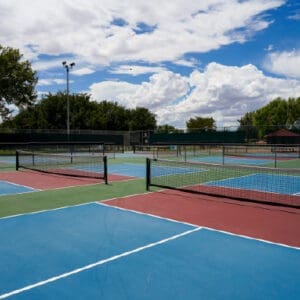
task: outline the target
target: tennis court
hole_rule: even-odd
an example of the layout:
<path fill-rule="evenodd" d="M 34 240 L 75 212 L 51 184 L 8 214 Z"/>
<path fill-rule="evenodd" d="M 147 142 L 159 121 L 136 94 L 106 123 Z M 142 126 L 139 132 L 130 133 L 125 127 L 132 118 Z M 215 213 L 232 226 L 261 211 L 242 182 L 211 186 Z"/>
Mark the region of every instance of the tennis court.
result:
<path fill-rule="evenodd" d="M 137 177 L 140 178 L 145 178 L 146 172 L 146 166 L 144 162 L 144 164 L 132 163 L 120 163 L 118 164 L 112 164 L 108 166 L 109 173 L 117 175 Z M 157 175 L 162 174 L 160 175 L 168 174 L 172 174 L 177 173 L 175 174 L 188 173 L 186 172 L 192 173 L 196 171 L 196 169 L 194 168 L 184 168 L 180 167 L 168 168 L 161 166 L 156 169 Z"/>
<path fill-rule="evenodd" d="M 0 299 L 192 299 L 222 299 L 243 298 L 298 299 L 300 295 L 299 279 L 300 271 L 300 210 L 288 204 L 299 204 L 299 175 L 297 170 L 288 171 L 257 167 L 233 166 L 148 159 L 142 164 L 140 158 L 124 157 L 111 159 L 108 165 L 108 185 L 102 177 L 106 165 L 87 156 L 25 154 L 19 161 L 21 171 L 0 172 L 0 178 L 12 191 L 10 195 L 0 195 L 0 207 L 3 212 L 0 221 L 0 239 L 5 242 L 0 244 L 0 255 L 7 258 L 0 261 Z M 229 190 L 242 192 L 253 198 L 263 194 L 264 200 L 260 204 L 230 199 L 231 194 L 225 194 Z M 91 177 L 73 177 L 61 175 L 61 170 L 69 172 L 88 172 Z M 200 185 L 208 194 L 192 194 L 180 189 L 198 189 Z M 150 192 L 146 192 L 145 177 L 153 186 Z M 285 205 L 280 207 L 272 206 L 274 199 Z M 221 191 L 218 198 L 212 195 L 217 190 Z"/>
<path fill-rule="evenodd" d="M 284 175 L 262 174 L 253 174 L 245 176 L 214 181 L 205 184 L 210 186 L 225 187 L 231 188 L 229 187 L 235 186 L 240 189 L 251 190 L 274 193 L 290 195 L 300 195 L 300 181 L 299 177 L 293 176 Z"/>
<path fill-rule="evenodd" d="M 194 161 L 216 163 L 222 164 L 223 163 L 229 164 L 246 165 L 261 165 L 268 164 L 270 163 L 270 159 L 251 158 L 234 157 L 230 157 L 214 156 L 207 156 L 205 157 L 189 158 L 189 160 Z"/>
<path fill-rule="evenodd" d="M 300 272 L 300 252 L 298 248 L 274 244 L 184 223 L 96 203 L 89 204 L 0 219 L 1 227 L 6 229 L 0 232 L 1 239 L 6 241 L 0 248 L 1 256 L 7 258 L 0 262 L 2 272 L 0 276 L 0 299 L 12 296 L 18 299 L 151 299 L 197 299 L 201 298 L 226 299 L 238 298 L 249 299 L 259 298 L 286 299 L 298 299 L 300 294 L 299 276 Z"/>
<path fill-rule="evenodd" d="M 188 162 L 179 162 L 167 160 L 147 159 L 147 189 L 150 190 L 150 186 L 175 189 L 202 194 L 208 194 L 223 197 L 234 198 L 240 200 L 251 201 L 294 206 L 300 208 L 300 173 L 298 169 L 283 169 L 252 166 L 236 165 L 210 164 L 201 162 L 194 163 Z M 176 171 L 179 169 L 183 170 L 180 172 Z"/>

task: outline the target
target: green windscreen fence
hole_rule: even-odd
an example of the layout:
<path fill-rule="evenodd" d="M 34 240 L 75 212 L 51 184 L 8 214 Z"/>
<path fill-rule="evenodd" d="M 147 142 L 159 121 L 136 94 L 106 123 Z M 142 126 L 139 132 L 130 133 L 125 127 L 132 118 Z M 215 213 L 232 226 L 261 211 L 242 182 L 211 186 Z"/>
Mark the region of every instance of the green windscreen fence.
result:
<path fill-rule="evenodd" d="M 154 133 L 150 135 L 149 139 L 149 143 L 153 145 L 156 144 L 188 144 L 211 143 L 245 143 L 245 132 L 239 131 L 235 132 L 219 131 L 205 132 L 179 133 Z"/>
<path fill-rule="evenodd" d="M 1 143 L 22 143 L 37 142 L 37 143 L 48 142 L 93 142 L 109 144 L 122 145 L 124 140 L 123 135 L 119 134 L 114 135 L 112 134 L 101 134 L 75 133 L 71 133 L 69 136 L 65 133 L 30 132 L 24 131 L 26 132 L 0 132 L 0 139 Z"/>

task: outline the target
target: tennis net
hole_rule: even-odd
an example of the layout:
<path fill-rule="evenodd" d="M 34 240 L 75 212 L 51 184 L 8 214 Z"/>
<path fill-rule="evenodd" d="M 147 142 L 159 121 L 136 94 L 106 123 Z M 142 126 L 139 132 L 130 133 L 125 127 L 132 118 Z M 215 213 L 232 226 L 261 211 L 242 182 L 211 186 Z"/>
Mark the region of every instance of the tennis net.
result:
<path fill-rule="evenodd" d="M 187 192 L 197 193 L 248 201 L 296 207 L 300 208 L 300 169 L 285 169 L 238 165 L 232 165 L 214 164 L 198 162 L 196 163 L 177 161 L 153 159 L 147 158 L 146 178 L 147 190 L 149 190 L 151 186 L 155 186 L 163 188 L 175 189 Z"/>
<path fill-rule="evenodd" d="M 107 157 L 98 155 L 88 155 L 70 154 L 50 153 L 29 151 L 19 150 L 16 153 L 16 170 L 19 170 L 20 168 L 29 169 L 42 172 L 63 175 L 67 176 L 84 177 L 103 179 L 107 185 L 108 180 L 107 169 Z"/>

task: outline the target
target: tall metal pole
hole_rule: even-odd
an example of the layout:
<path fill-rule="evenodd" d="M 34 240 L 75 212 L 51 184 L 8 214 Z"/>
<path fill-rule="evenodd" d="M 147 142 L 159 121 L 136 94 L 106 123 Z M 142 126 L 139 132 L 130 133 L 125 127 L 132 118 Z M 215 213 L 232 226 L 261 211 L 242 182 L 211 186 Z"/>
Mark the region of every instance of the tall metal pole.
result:
<path fill-rule="evenodd" d="M 73 62 L 69 64 L 65 61 L 63 61 L 62 64 L 65 67 L 66 71 L 66 75 L 67 87 L 66 91 L 67 105 L 67 132 L 68 138 L 69 140 L 70 132 L 70 111 L 69 94 L 69 72 L 72 67 L 75 66 L 75 63 Z"/>
<path fill-rule="evenodd" d="M 66 91 L 67 103 L 67 134 L 69 138 L 70 132 L 70 111 L 69 94 L 69 67 L 67 64 L 66 68 L 67 78 L 67 87 Z"/>

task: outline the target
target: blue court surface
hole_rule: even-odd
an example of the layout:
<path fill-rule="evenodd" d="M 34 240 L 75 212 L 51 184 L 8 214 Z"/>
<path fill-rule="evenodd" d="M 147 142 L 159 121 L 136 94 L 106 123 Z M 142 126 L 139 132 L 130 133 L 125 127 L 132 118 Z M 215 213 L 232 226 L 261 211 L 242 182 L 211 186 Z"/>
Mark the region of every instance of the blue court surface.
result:
<path fill-rule="evenodd" d="M 247 158 L 229 157 L 225 157 L 224 159 L 224 163 L 227 164 L 249 165 L 261 165 L 268 164 L 272 162 L 272 160 L 264 159 Z M 191 161 L 195 161 L 211 163 L 217 163 L 222 164 L 223 162 L 223 157 L 221 156 L 206 156 L 208 157 L 190 158 L 188 159 Z"/>
<path fill-rule="evenodd" d="M 0 258 L 0 299 L 8 298 L 19 299 L 167 299 L 300 299 L 300 249 L 255 240 L 142 214 L 119 209 L 96 203 L 0 219 Z"/>
<path fill-rule="evenodd" d="M 232 187 L 241 189 L 252 190 L 275 193 L 291 195 L 295 195 L 300 194 L 300 178 L 296 176 L 285 175 L 263 174 L 251 174 L 251 175 L 214 181 L 205 184 L 211 186 L 228 187 L 228 188 Z"/>
<path fill-rule="evenodd" d="M 15 165 L 16 161 L 16 160 L 15 156 L 0 156 L 0 162 L 8 164 L 12 164 Z"/>
<path fill-rule="evenodd" d="M 124 163 L 123 163 L 121 164 L 109 164 L 108 167 L 108 173 L 111 174 L 115 174 L 119 175 L 137 177 L 144 178 L 146 174 L 146 168 L 145 164 Z"/>
<path fill-rule="evenodd" d="M 0 180 L 0 196 L 4 195 L 17 194 L 23 193 L 36 191 L 35 189 L 28 187 L 12 183 L 5 181 Z"/>
<path fill-rule="evenodd" d="M 127 163 L 124 163 L 120 164 L 112 164 L 108 166 L 108 170 L 109 174 L 115 174 L 134 177 L 145 178 L 146 176 L 146 165 L 144 164 Z M 205 169 L 203 169 L 188 167 L 177 167 L 165 166 L 167 167 L 161 166 L 155 166 L 155 168 L 153 168 L 153 176 L 158 176 L 172 174 L 178 174 L 185 173 L 183 174 L 189 173 L 198 172 Z"/>

